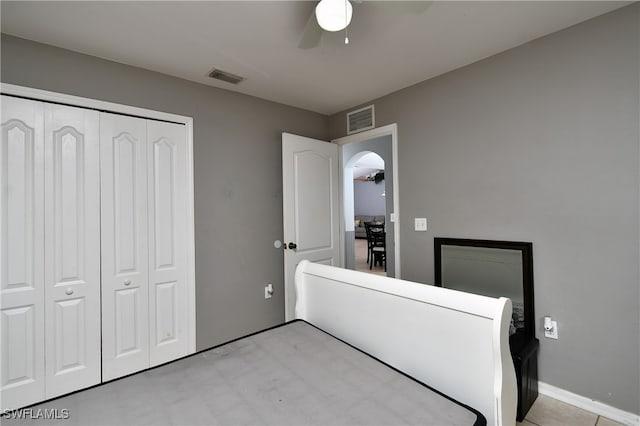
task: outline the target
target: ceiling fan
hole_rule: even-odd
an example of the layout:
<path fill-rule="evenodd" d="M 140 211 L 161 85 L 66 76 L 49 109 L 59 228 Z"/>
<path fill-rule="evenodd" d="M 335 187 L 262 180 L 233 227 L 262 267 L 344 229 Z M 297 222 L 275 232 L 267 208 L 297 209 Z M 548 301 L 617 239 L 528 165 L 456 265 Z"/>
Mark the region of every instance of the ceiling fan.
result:
<path fill-rule="evenodd" d="M 358 6 L 365 4 L 365 0 L 321 0 L 316 6 L 310 15 L 302 34 L 297 48 L 306 49 L 312 49 L 319 45 L 325 31 L 335 32 L 336 31 L 346 30 L 351 21 L 353 11 L 353 7 L 352 3 Z M 413 13 L 418 14 L 424 12 L 433 2 L 431 1 L 412 0 L 408 1 L 366 1 L 367 5 L 392 8 L 408 13 Z M 345 32 L 345 44 L 350 43 L 347 35 Z"/>

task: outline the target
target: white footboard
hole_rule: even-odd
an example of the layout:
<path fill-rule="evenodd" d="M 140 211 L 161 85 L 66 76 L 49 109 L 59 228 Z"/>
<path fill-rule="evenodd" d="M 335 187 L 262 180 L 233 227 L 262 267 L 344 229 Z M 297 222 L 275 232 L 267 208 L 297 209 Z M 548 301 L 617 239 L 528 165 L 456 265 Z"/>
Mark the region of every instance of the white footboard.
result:
<path fill-rule="evenodd" d="M 295 280 L 296 296 L 295 315 L 362 350 L 480 412 L 486 417 L 488 425 L 515 425 L 517 397 L 515 373 L 509 349 L 508 332 L 511 314 L 511 300 L 504 298 L 497 299 L 312 263 L 303 260 L 297 267 Z"/>

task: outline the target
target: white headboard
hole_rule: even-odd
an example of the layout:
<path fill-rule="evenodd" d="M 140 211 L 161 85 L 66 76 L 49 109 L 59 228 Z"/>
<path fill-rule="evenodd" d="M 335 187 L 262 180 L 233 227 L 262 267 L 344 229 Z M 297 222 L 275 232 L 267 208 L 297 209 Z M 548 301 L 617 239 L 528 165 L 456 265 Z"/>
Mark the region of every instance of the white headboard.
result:
<path fill-rule="evenodd" d="M 515 425 L 517 397 L 515 373 L 509 349 L 508 332 L 511 314 L 511 300 L 504 298 L 497 299 L 303 261 L 297 267 L 295 281 L 296 294 L 295 317 L 306 321 L 343 340 L 453 398 L 478 410 L 486 417 L 488 425 Z"/>

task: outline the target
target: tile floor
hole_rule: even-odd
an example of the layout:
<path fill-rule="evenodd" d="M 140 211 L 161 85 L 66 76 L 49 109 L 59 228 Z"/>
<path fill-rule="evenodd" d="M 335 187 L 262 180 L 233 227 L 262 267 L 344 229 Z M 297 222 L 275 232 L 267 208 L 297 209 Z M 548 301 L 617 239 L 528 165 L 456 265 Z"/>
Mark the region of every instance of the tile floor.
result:
<path fill-rule="evenodd" d="M 538 426 L 622 426 L 621 424 L 606 418 L 563 402 L 557 400 L 544 395 L 539 395 L 523 422 L 516 425 L 529 426 L 535 425 Z"/>
<path fill-rule="evenodd" d="M 371 269 L 369 269 L 369 266 L 366 261 L 367 251 L 367 239 L 355 239 L 355 246 L 356 268 L 357 271 L 371 273 L 379 275 L 386 276 L 383 266 L 376 265 Z"/>

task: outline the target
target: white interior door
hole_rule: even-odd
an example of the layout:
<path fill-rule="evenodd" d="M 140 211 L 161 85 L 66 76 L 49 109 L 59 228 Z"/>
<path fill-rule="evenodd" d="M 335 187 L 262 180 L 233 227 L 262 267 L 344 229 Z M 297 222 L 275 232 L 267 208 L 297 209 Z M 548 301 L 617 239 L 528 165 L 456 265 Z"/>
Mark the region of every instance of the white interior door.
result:
<path fill-rule="evenodd" d="M 283 168 L 283 224 L 285 251 L 284 258 L 285 288 L 285 321 L 294 320 L 295 299 L 294 276 L 296 267 L 301 260 L 306 259 L 313 262 L 342 267 L 339 224 L 339 178 L 338 145 L 327 142 L 285 133 L 282 136 Z"/>
<path fill-rule="evenodd" d="M 148 262 L 147 199 L 147 141 L 146 120 L 117 114 L 102 113 L 100 117 L 101 177 L 101 193 L 102 299 L 102 373 L 104 381 L 123 376 L 149 367 Z"/>
<path fill-rule="evenodd" d="M 33 403 L 45 398 L 44 351 L 44 177 L 44 132 L 43 103 L 2 96 L 2 126 L 0 160 L 0 177 L 2 193 L 0 211 L 1 224 L 0 233 L 1 246 L 0 250 L 1 296 L 0 386 L 2 409 L 12 409 Z"/>
<path fill-rule="evenodd" d="M 99 383 L 101 379 L 100 356 L 100 193 L 99 166 L 99 115 L 97 111 L 51 104 L 45 104 L 45 111 L 45 291 L 45 317 L 46 397 L 50 398 Z"/>
<path fill-rule="evenodd" d="M 187 144 L 185 127 L 178 124 L 148 120 L 147 125 L 148 147 L 148 199 L 149 265 L 150 365 L 154 366 L 172 360 L 189 353 L 189 322 L 187 276 L 188 271 L 187 258 L 188 249 L 187 242 L 188 225 L 187 202 L 188 187 L 187 160 Z"/>

